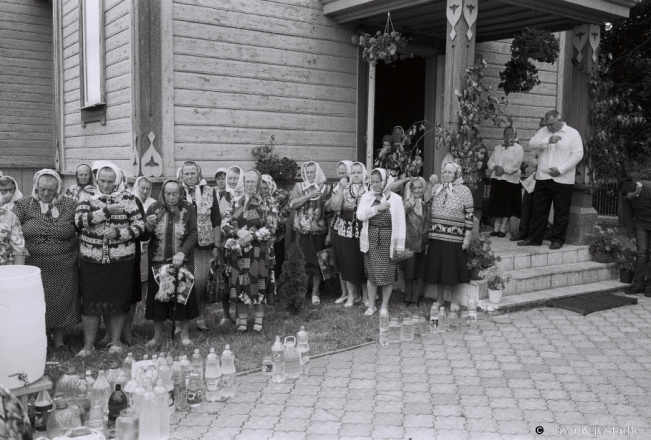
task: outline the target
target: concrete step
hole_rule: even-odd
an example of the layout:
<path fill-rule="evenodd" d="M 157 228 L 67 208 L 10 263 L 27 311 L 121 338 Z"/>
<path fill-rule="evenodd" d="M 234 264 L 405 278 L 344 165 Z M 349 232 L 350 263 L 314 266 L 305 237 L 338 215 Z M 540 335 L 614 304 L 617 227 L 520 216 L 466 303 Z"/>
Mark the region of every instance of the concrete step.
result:
<path fill-rule="evenodd" d="M 560 249 L 555 250 L 551 250 L 545 245 L 537 247 L 518 247 L 516 243 L 510 242 L 508 248 L 504 248 L 504 244 L 500 243 L 501 246 L 494 246 L 494 251 L 496 255 L 500 256 L 501 261 L 496 264 L 502 271 L 507 271 L 558 265 L 578 263 L 591 261 L 591 255 L 587 246 L 564 246 Z"/>
<path fill-rule="evenodd" d="M 592 293 L 596 293 L 614 291 L 621 291 L 630 285 L 615 280 L 608 280 L 598 282 L 537 291 L 508 296 L 504 296 L 499 304 L 490 303 L 487 299 L 478 301 L 478 306 L 486 311 L 493 312 L 503 312 L 516 310 L 520 308 L 540 306 L 544 306 L 548 300 L 575 296 Z"/>

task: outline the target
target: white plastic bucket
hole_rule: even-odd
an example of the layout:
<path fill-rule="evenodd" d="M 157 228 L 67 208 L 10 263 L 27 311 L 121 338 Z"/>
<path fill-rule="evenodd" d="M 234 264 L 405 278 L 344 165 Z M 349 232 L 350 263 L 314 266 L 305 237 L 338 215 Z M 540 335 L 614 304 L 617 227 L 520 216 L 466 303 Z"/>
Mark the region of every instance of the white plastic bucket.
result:
<path fill-rule="evenodd" d="M 31 384 L 44 376 L 47 348 L 47 340 L 45 322 L 45 301 L 40 268 L 31 266 L 7 265 L 0 267 L 0 383 L 10 389 L 18 388 L 26 384 L 16 376 L 11 376 L 17 373 L 26 374 L 27 379 Z"/>

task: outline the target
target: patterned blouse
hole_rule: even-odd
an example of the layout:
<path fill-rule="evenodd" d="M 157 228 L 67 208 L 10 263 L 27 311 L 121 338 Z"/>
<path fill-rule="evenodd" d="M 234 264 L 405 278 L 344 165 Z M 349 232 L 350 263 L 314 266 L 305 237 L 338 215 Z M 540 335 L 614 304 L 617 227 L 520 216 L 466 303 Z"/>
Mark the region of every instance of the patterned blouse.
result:
<path fill-rule="evenodd" d="M 19 219 L 16 215 L 4 207 L 0 207 L 0 265 L 12 264 L 13 260 L 12 256 L 17 255 L 28 255 L 25 249 L 25 241 Z"/>
<path fill-rule="evenodd" d="M 126 261 L 135 258 L 135 240 L 144 232 L 144 221 L 135 197 L 132 193 L 125 191 L 113 197 L 103 195 L 94 198 L 93 192 L 85 189 L 80 198 L 75 215 L 75 224 L 81 232 L 80 239 L 80 251 L 81 259 L 90 263 L 103 264 Z M 126 213 L 118 215 L 111 215 L 108 210 L 107 205 L 122 203 Z M 104 238 L 104 232 L 113 228 L 116 232 L 116 238 L 108 240 Z"/>
<path fill-rule="evenodd" d="M 462 243 L 467 230 L 472 230 L 474 225 L 474 208 L 472 195 L 470 189 L 466 186 L 462 184 L 455 184 L 452 188 L 452 194 L 448 194 L 447 190 L 444 188 L 436 195 L 436 191 L 443 186 L 439 183 L 432 188 L 431 213 L 431 225 L 429 231 L 429 238 L 438 240 Z"/>
<path fill-rule="evenodd" d="M 158 201 L 150 206 L 147 210 L 146 216 L 156 214 L 160 216 L 153 231 L 146 231 L 143 236 L 144 241 L 149 239 L 148 251 L 149 261 L 153 263 L 164 263 L 179 252 L 183 252 L 187 257 L 189 262 L 192 262 L 194 251 L 194 247 L 197 241 L 197 219 L 194 207 L 189 203 L 185 201 L 181 201 L 179 205 L 179 217 L 176 222 L 171 212 L 165 208 L 163 202 Z"/>
<path fill-rule="evenodd" d="M 354 208 L 350 211 L 342 209 L 339 215 L 337 215 L 333 228 L 339 236 L 349 238 L 358 238 L 362 227 L 362 222 L 358 221 L 356 215 L 360 200 L 364 192 L 357 194 L 353 192 L 353 184 L 348 184 L 344 190 L 344 203 L 354 204 Z"/>
<path fill-rule="evenodd" d="M 285 238 L 285 226 L 290 213 L 289 202 L 289 192 L 283 189 L 277 189 L 273 195 L 264 198 L 264 202 L 269 210 L 277 217 L 276 242 L 278 242 Z"/>
<path fill-rule="evenodd" d="M 31 256 L 45 256 L 68 255 L 76 253 L 77 245 L 75 223 L 76 202 L 70 198 L 64 197 L 57 205 L 59 212 L 59 218 L 53 218 L 50 213 L 42 214 L 39 202 L 32 197 L 26 197 L 16 202 L 14 211 L 21 222 L 24 234 L 27 239 L 26 244 Z"/>
<path fill-rule="evenodd" d="M 95 190 L 96 188 L 95 186 L 91 184 L 86 186 L 82 188 L 78 184 L 74 184 L 69 187 L 65 192 L 65 196 L 70 198 L 74 200 L 75 202 L 79 202 L 81 195 L 84 191 L 84 190 L 88 190 L 90 189 Z"/>
<path fill-rule="evenodd" d="M 194 190 L 189 192 L 192 199 L 192 204 L 196 210 L 198 239 L 197 240 L 197 247 L 202 248 L 212 248 L 214 244 L 213 228 L 221 225 L 221 219 L 219 203 L 217 199 L 216 193 L 213 188 L 207 185 L 200 185 L 201 195 L 197 201 Z"/>
<path fill-rule="evenodd" d="M 293 229 L 301 234 L 311 234 L 318 235 L 328 233 L 328 228 L 324 208 L 325 202 L 331 197 L 331 185 L 324 184 L 318 196 L 309 200 L 299 208 L 296 211 L 293 224 Z M 302 182 L 296 183 L 290 195 L 290 201 L 307 194 L 303 189 Z"/>

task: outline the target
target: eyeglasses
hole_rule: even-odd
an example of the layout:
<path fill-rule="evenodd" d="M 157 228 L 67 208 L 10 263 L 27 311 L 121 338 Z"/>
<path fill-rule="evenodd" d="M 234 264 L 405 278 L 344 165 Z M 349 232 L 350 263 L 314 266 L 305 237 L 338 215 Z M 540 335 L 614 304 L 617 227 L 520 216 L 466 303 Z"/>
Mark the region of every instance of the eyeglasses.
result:
<path fill-rule="evenodd" d="M 11 188 L 7 189 L 0 189 L 0 194 L 6 194 L 15 192 L 15 188 Z"/>

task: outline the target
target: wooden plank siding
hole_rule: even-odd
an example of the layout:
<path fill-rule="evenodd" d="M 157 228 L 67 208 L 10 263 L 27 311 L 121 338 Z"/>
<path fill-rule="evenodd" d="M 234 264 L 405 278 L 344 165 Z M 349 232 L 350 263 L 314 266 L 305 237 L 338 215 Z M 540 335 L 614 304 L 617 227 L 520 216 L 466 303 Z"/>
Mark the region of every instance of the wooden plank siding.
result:
<path fill-rule="evenodd" d="M 105 28 L 106 126 L 98 122 L 87 122 L 85 129 L 81 124 L 80 94 L 79 33 L 79 0 L 63 0 L 62 16 L 63 34 L 63 98 L 64 102 L 63 113 L 65 160 L 64 173 L 74 173 L 78 165 L 101 159 L 112 161 L 129 173 L 132 142 L 132 122 L 131 27 L 131 9 L 129 0 L 104 0 Z"/>
<path fill-rule="evenodd" d="M 540 118 L 548 111 L 556 109 L 558 88 L 558 61 L 554 64 L 534 62 L 539 71 L 540 84 L 527 94 L 513 93 L 508 96 L 510 104 L 504 108 L 505 114 L 512 116 L 514 126 L 518 131 L 520 143 L 528 154 L 528 141 L 538 131 Z M 476 47 L 476 55 L 482 55 L 487 62 L 486 77 L 487 82 L 497 90 L 500 81 L 499 74 L 511 57 L 511 40 L 501 40 L 497 41 L 478 43 Z M 497 128 L 491 125 L 482 127 L 481 134 L 487 147 L 492 151 L 494 147 L 503 141 L 503 128 Z M 503 92 L 498 91 L 497 98 L 505 96 Z"/>
<path fill-rule="evenodd" d="M 342 27 L 323 15 L 319 0 L 174 0 L 173 11 L 174 57 L 174 113 L 175 167 L 187 160 L 198 160 L 206 176 L 211 176 L 218 167 L 237 164 L 246 168 L 254 165 L 250 152 L 253 147 L 269 142 L 270 136 L 275 136 L 278 154 L 294 158 L 299 163 L 308 160 L 319 161 L 327 175 L 332 175 L 337 161 L 345 159 L 355 159 L 357 136 L 357 88 L 358 50 L 349 42 L 353 31 Z"/>
<path fill-rule="evenodd" d="M 53 113 L 54 88 L 53 79 L 53 44 L 52 7 L 49 2 L 40 0 L 0 0 L 0 170 L 16 178 L 23 192 L 31 192 L 33 169 L 54 166 Z M 23 170 L 28 174 L 23 179 Z"/>

